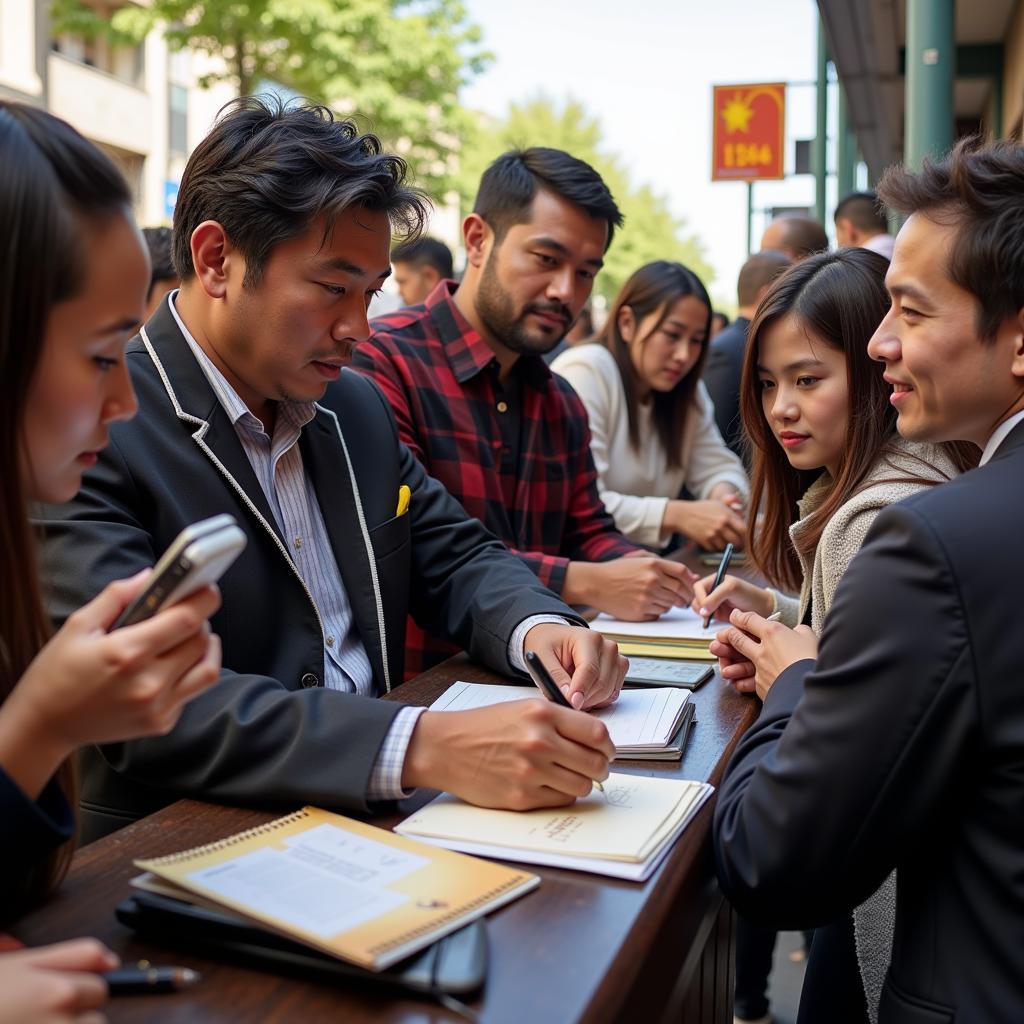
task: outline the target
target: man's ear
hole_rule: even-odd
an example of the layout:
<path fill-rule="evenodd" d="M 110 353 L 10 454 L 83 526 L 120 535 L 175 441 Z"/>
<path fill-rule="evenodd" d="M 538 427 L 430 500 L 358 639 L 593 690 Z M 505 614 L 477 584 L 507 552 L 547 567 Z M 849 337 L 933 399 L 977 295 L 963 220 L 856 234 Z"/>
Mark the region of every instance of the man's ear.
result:
<path fill-rule="evenodd" d="M 202 223 L 193 231 L 190 242 L 195 278 L 210 298 L 223 298 L 226 293 L 229 276 L 240 271 L 244 276 L 244 262 L 237 250 L 233 248 L 220 222 L 209 220 Z"/>
<path fill-rule="evenodd" d="M 636 322 L 635 315 L 631 307 L 624 305 L 618 310 L 617 319 L 617 324 L 620 335 L 627 344 L 632 342 L 634 338 L 636 329 Z"/>
<path fill-rule="evenodd" d="M 1013 335 L 1013 353 L 1011 367 L 1012 374 L 1019 379 L 1024 380 L 1024 307 L 1011 319 Z"/>
<path fill-rule="evenodd" d="M 466 250 L 467 262 L 467 267 L 481 268 L 484 264 L 493 242 L 494 235 L 490 226 L 477 213 L 470 213 L 463 222 L 463 236 Z"/>

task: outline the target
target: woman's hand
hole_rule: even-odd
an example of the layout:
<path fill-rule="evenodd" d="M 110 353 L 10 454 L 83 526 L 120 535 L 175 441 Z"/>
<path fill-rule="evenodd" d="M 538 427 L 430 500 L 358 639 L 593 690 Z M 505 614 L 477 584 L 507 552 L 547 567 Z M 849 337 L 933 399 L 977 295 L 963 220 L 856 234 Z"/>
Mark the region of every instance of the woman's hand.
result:
<path fill-rule="evenodd" d="M 743 517 L 721 500 L 688 501 L 676 499 L 669 502 L 663 520 L 663 528 L 683 534 L 707 549 L 720 550 L 730 543 L 739 548 L 746 542 L 746 525 Z"/>
<path fill-rule="evenodd" d="M 771 593 L 766 589 L 734 576 L 726 575 L 718 587 L 713 590 L 708 589 L 714 584 L 715 573 L 698 581 L 694 586 L 694 598 L 691 604 L 692 611 L 703 617 L 711 615 L 720 621 L 727 622 L 733 610 L 753 611 L 765 617 L 773 612 L 774 602 Z"/>
<path fill-rule="evenodd" d="M 209 586 L 143 622 L 106 632 L 145 584 L 149 570 L 128 580 L 112 583 L 91 602 L 73 614 L 36 656 L 0 710 L 0 764 L 33 800 L 60 764 L 77 746 L 115 742 L 142 736 L 167 733 L 174 726 L 186 702 L 215 683 L 219 676 L 221 657 L 219 638 L 211 634 L 207 620 L 220 606 L 219 590 Z"/>
<path fill-rule="evenodd" d="M 763 700 L 779 675 L 791 665 L 801 660 L 817 658 L 817 637 L 809 627 L 801 625 L 791 629 L 779 622 L 765 619 L 752 612 L 735 611 L 731 617 L 732 626 L 719 632 L 716 643 L 723 645 L 734 652 L 735 658 L 744 661 L 753 667 L 754 684 L 758 695 Z"/>
<path fill-rule="evenodd" d="M 0 1024 L 21 1024 L 30 1020 L 34 1024 L 99 1024 L 107 1019 L 95 1009 L 105 1002 L 108 994 L 106 984 L 98 973 L 117 968 L 118 957 L 95 939 L 77 939 L 53 945 L 0 954 Z"/>

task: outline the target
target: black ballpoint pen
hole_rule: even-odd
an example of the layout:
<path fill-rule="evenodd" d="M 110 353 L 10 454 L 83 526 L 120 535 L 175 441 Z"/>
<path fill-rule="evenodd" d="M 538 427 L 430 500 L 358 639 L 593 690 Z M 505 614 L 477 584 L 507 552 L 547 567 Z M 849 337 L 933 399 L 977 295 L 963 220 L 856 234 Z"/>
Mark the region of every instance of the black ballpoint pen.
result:
<path fill-rule="evenodd" d="M 711 590 L 711 593 L 720 586 L 733 554 L 734 547 L 732 543 L 728 543 L 724 549 L 722 558 L 717 570 Z M 708 613 L 703 620 L 703 628 L 707 629 L 710 623 L 712 615 Z"/>
<path fill-rule="evenodd" d="M 525 659 L 528 671 L 536 684 L 553 703 L 573 710 L 571 704 L 554 681 L 538 656 L 535 652 L 531 651 L 525 653 Z M 593 780 L 593 784 L 599 791 L 604 792 L 604 787 L 600 781 Z"/>
<path fill-rule="evenodd" d="M 200 980 L 201 976 L 198 972 L 185 967 L 152 965 L 147 961 L 140 961 L 134 966 L 122 967 L 102 975 L 107 984 L 110 995 L 147 994 L 169 993 L 192 987 Z"/>

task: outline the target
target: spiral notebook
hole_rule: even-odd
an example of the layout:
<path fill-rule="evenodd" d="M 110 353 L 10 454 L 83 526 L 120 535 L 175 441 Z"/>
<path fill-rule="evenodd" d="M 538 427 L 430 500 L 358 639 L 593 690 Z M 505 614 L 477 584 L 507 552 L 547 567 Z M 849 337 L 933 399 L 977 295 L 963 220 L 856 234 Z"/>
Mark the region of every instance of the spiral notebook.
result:
<path fill-rule="evenodd" d="M 211 844 L 166 856 L 135 861 L 135 865 L 157 877 L 150 886 L 143 875 L 139 886 L 224 908 L 282 935 L 371 970 L 383 970 L 469 922 L 521 896 L 540 884 L 537 875 L 434 847 L 317 808 L 307 807 L 290 815 Z"/>

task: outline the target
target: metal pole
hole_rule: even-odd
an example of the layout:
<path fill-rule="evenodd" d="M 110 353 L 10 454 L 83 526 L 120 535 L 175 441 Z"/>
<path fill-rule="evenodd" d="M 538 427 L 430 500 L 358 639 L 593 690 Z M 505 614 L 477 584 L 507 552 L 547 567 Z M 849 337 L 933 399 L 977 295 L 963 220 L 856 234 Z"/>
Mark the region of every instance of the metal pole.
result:
<path fill-rule="evenodd" d="M 827 71 L 828 57 L 823 25 L 819 15 L 818 32 L 816 106 L 816 134 L 812 148 L 812 167 L 815 178 L 815 216 L 824 225 L 825 218 L 826 154 L 828 76 Z"/>
<path fill-rule="evenodd" d="M 753 212 L 753 180 L 747 182 L 747 239 L 746 248 L 748 256 L 752 254 L 753 228 L 752 224 Z"/>
<path fill-rule="evenodd" d="M 839 91 L 838 102 L 838 118 L 836 167 L 837 181 L 837 203 L 854 190 L 856 159 L 856 142 L 849 122 L 848 107 L 842 82 L 838 86 Z"/>
<path fill-rule="evenodd" d="M 953 98 L 955 66 L 954 21 L 954 0 L 908 0 L 906 19 L 906 130 L 904 154 L 905 163 L 912 169 L 919 169 L 924 158 L 944 154 L 952 146 L 954 125 Z"/>

